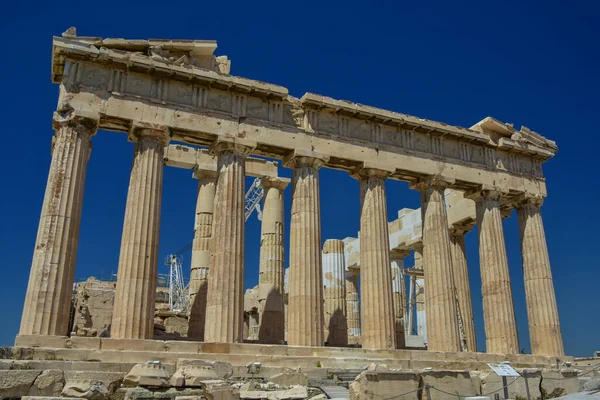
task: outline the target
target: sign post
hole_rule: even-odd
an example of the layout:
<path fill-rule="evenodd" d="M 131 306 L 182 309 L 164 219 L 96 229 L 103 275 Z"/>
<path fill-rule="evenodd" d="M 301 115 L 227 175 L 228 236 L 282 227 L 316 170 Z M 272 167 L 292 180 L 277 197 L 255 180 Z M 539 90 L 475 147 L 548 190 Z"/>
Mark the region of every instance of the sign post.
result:
<path fill-rule="evenodd" d="M 488 365 L 497 375 L 502 377 L 503 390 L 505 399 L 508 399 L 508 390 L 507 377 L 514 377 L 516 378 L 522 376 L 518 372 L 511 367 L 508 363 L 498 363 L 500 364 L 492 363 L 488 363 Z"/>

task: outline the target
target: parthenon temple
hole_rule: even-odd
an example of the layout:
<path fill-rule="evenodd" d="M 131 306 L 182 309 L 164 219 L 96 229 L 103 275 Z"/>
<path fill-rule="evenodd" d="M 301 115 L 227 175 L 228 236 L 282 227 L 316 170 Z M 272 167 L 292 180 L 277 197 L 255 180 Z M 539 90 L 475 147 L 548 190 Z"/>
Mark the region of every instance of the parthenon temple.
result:
<path fill-rule="evenodd" d="M 558 357 L 565 358 L 541 209 L 547 191 L 541 165 L 556 154 L 556 143 L 523 126 L 519 129 L 490 117 L 465 128 L 310 93 L 296 99 L 284 87 L 230 74 L 231 62 L 226 56 L 215 56 L 216 42 L 193 40 L 129 40 L 79 36 L 71 29 L 52 42 L 52 81 L 59 86 L 58 104 L 53 119 L 52 156 L 20 329 L 15 345 L 88 350 L 102 361 L 111 350 L 208 354 L 212 352 L 238 354 L 242 363 L 260 355 L 328 357 L 410 359 L 464 360 L 468 352 L 475 363 L 510 358 L 521 365 L 553 365 Z M 101 130 L 124 132 L 135 145 L 129 183 L 109 337 L 91 338 L 71 336 L 70 315 L 86 170 L 95 135 Z M 188 336 L 167 345 L 153 338 L 163 171 L 165 167 L 188 168 L 198 184 L 194 231 L 189 292 Z M 360 184 L 360 203 L 360 230 L 354 238 L 322 238 L 319 171 L 322 167 L 345 171 Z M 261 177 L 264 192 L 255 332 L 249 336 L 244 320 L 245 176 Z M 503 222 L 514 208 L 518 220 L 532 355 L 520 354 Z M 476 342 L 471 291 L 465 247 L 465 233 L 478 236 L 486 344 Z M 421 208 L 399 210 L 397 219 L 389 222 L 385 180 L 403 181 L 420 194 Z M 292 212 L 288 238 L 284 237 L 284 213 Z M 279 176 L 280 168 L 291 169 L 292 179 Z M 284 208 L 284 196 L 291 196 L 291 211 Z M 403 265 L 408 254 L 414 254 L 414 265 Z"/>

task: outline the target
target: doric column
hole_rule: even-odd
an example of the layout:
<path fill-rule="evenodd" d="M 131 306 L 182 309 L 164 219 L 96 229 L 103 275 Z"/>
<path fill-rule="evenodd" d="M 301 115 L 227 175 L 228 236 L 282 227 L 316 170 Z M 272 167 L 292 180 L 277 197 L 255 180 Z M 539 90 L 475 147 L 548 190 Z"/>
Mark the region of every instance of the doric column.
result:
<path fill-rule="evenodd" d="M 400 349 L 406 347 L 405 338 L 405 316 L 404 314 L 406 305 L 404 271 L 404 259 L 409 253 L 409 251 L 399 251 L 397 250 L 392 252 L 391 257 L 391 266 L 392 288 L 394 315 L 394 322 L 396 337 L 396 346 Z"/>
<path fill-rule="evenodd" d="M 245 161 L 247 156 L 256 146 L 255 142 L 237 138 L 227 138 L 219 137 L 211 147 L 211 153 L 217 156 L 217 168 L 218 176 L 215 190 L 212 241 L 212 252 L 209 270 L 205 330 L 205 342 L 235 343 L 243 341 L 243 305 L 244 283 L 244 249 L 245 215 L 244 209 L 245 171 Z"/>
<path fill-rule="evenodd" d="M 330 345 L 335 346 L 346 346 L 348 342 L 345 279 L 345 267 L 344 242 L 336 239 L 330 239 L 325 241 L 323 248 L 322 260 L 323 268 L 324 306 L 325 342 Z"/>
<path fill-rule="evenodd" d="M 501 211 L 499 207 L 500 192 L 487 190 L 482 190 L 467 195 L 476 202 L 476 213 L 479 242 L 480 265 L 481 273 L 484 322 L 486 337 L 486 352 L 498 354 L 517 354 L 519 350 L 511 285 L 503 229 Z"/>
<path fill-rule="evenodd" d="M 20 329 L 20 335 L 68 335 L 68 325 L 79 233 L 84 188 L 87 165 L 91 150 L 91 137 L 97 132 L 97 118 L 91 118 L 75 114 L 65 118 L 55 112 L 53 126 L 56 131 L 46 189 L 42 207 Z"/>
<path fill-rule="evenodd" d="M 328 160 L 312 151 L 296 150 L 284 159 L 285 166 L 293 169 L 292 184 L 292 211 L 290 229 L 290 257 L 288 307 L 288 344 L 298 346 L 322 346 L 324 342 L 323 320 L 324 322 L 321 246 L 321 231 L 319 185 L 318 169 Z"/>
<path fill-rule="evenodd" d="M 385 181 L 390 172 L 379 169 L 361 168 L 352 175 L 360 181 L 361 210 L 360 215 L 360 258 L 361 280 L 361 343 L 363 348 L 370 349 L 396 349 L 396 336 L 394 324 L 394 317 L 388 226 Z"/>
<path fill-rule="evenodd" d="M 201 170 L 196 170 L 193 177 L 198 179 L 198 189 L 195 216 L 194 237 L 193 241 L 189 290 L 189 310 L 188 337 L 202 341 L 204 340 L 204 336 L 208 282 L 208 275 L 210 264 L 211 252 L 210 248 L 213 222 L 214 202 L 217 173 L 213 171 Z"/>
<path fill-rule="evenodd" d="M 542 199 L 529 198 L 518 205 L 517 211 L 520 233 L 526 300 L 529 324 L 529 328 L 532 354 L 536 355 L 557 356 L 563 356 L 564 352 L 554 288 L 543 223 L 540 210 Z"/>
<path fill-rule="evenodd" d="M 259 288 L 258 310 L 259 318 L 259 328 L 258 339 L 262 342 L 281 343 L 285 337 L 284 304 L 284 239 L 283 235 L 284 229 L 284 198 L 283 194 L 291 179 L 286 178 L 274 178 L 264 177 L 261 182 L 265 191 L 262 218 L 260 257 Z"/>
<path fill-rule="evenodd" d="M 453 271 L 454 284 L 458 301 L 458 305 L 465 335 L 467 351 L 473 352 L 477 352 L 476 337 L 471 296 L 469 279 L 464 240 L 464 236 L 468 229 L 461 227 L 453 227 L 450 231 L 450 235 L 452 247 Z"/>
<path fill-rule="evenodd" d="M 353 268 L 349 268 L 345 273 L 346 304 L 347 314 L 348 340 L 350 344 L 359 344 L 361 335 L 360 320 L 360 308 L 358 292 L 358 275 L 359 277 L 358 269 Z"/>
<path fill-rule="evenodd" d="M 425 300 L 428 350 L 456 352 L 461 351 L 459 331 L 452 273 L 452 258 L 447 215 L 444 194 L 445 184 L 437 177 L 433 177 L 417 184 L 416 187 L 421 191 L 423 238 L 423 257 L 425 288 Z"/>
<path fill-rule="evenodd" d="M 121 246 L 111 329 L 111 338 L 149 339 L 153 337 L 154 326 L 155 299 L 157 279 L 159 235 L 163 176 L 163 162 L 164 147 L 168 141 L 168 130 L 163 127 L 133 127 L 129 139 L 135 142 L 134 155 L 127 198 Z"/>

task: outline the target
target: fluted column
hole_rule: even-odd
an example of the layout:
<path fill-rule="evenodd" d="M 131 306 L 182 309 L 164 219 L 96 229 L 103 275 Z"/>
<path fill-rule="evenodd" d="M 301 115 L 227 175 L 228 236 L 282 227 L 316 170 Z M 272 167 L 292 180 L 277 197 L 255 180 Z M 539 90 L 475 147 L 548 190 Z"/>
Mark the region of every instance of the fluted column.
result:
<path fill-rule="evenodd" d="M 486 337 L 486 352 L 498 354 L 517 354 L 519 350 L 511 285 L 503 229 L 501 212 L 499 206 L 500 193 L 495 191 L 483 190 L 468 195 L 476 202 L 476 211 L 479 246 L 484 322 Z"/>
<path fill-rule="evenodd" d="M 297 150 L 284 159 L 284 165 L 293 169 L 292 184 L 292 212 L 290 228 L 290 257 L 288 307 L 288 344 L 299 346 L 322 346 L 324 342 L 323 319 L 324 321 L 321 246 L 321 234 L 319 180 L 318 170 L 327 160 L 314 152 Z"/>
<path fill-rule="evenodd" d="M 363 168 L 352 175 L 360 181 L 361 212 L 360 221 L 360 258 L 361 280 L 361 343 L 363 348 L 370 349 L 396 349 L 396 336 L 394 324 L 394 318 L 388 225 L 385 184 L 385 180 L 389 172 L 377 169 Z"/>
<path fill-rule="evenodd" d="M 286 178 L 272 178 L 266 177 L 261 180 L 265 192 L 262 219 L 259 276 L 259 294 L 258 305 L 259 327 L 258 339 L 262 342 L 281 343 L 285 338 L 284 303 L 284 199 L 283 194 L 291 179 Z"/>
<path fill-rule="evenodd" d="M 450 235 L 452 247 L 453 269 L 454 284 L 464 331 L 467 351 L 473 352 L 477 352 L 476 337 L 469 279 L 464 239 L 467 229 L 460 227 L 455 227 L 450 230 Z"/>
<path fill-rule="evenodd" d="M 391 266 L 392 288 L 394 315 L 394 322 L 396 337 L 396 346 L 400 349 L 406 347 L 405 338 L 405 316 L 404 314 L 406 305 L 404 271 L 404 258 L 410 253 L 407 251 L 394 251 L 391 256 Z"/>
<path fill-rule="evenodd" d="M 194 239 L 193 238 L 189 292 L 189 310 L 188 337 L 202 341 L 204 340 L 204 335 L 206 312 L 206 306 L 208 286 L 208 276 L 211 254 L 210 246 L 211 242 L 214 208 L 214 202 L 217 173 L 213 171 L 196 170 L 193 177 L 198 179 L 198 189 L 195 216 Z"/>
<path fill-rule="evenodd" d="M 205 342 L 235 343 L 243 341 L 243 305 L 244 283 L 244 250 L 245 216 L 244 210 L 245 170 L 245 161 L 247 156 L 254 147 L 256 143 L 241 139 L 218 138 L 211 147 L 211 153 L 217 156 L 217 168 L 218 176 L 215 190 L 212 241 L 212 252 L 209 270 L 205 330 Z"/>
<path fill-rule="evenodd" d="M 548 252 L 544 228 L 540 210 L 542 199 L 531 198 L 524 201 L 517 207 L 522 252 L 524 279 L 532 355 L 559 356 L 564 355 L 564 351 L 556 300 Z"/>
<path fill-rule="evenodd" d="M 436 177 L 419 183 L 415 186 L 421 191 L 423 238 L 423 257 L 425 288 L 425 301 L 428 350 L 457 352 L 461 351 L 452 269 L 452 258 L 447 215 L 444 194 L 445 184 Z"/>
<path fill-rule="evenodd" d="M 348 342 L 345 279 L 345 266 L 344 245 L 343 241 L 335 239 L 330 239 L 325 241 L 323 248 L 322 260 L 323 266 L 324 308 L 324 322 L 325 342 L 330 345 L 335 346 L 346 346 Z"/>
<path fill-rule="evenodd" d="M 360 342 L 361 331 L 360 322 L 360 308 L 358 292 L 358 278 L 359 274 L 357 269 L 353 268 L 349 268 L 345 273 L 346 304 L 348 333 L 348 342 L 351 344 L 359 344 Z"/>
<path fill-rule="evenodd" d="M 162 127 L 133 127 L 129 140 L 135 141 L 134 156 L 127 198 L 121 246 L 111 329 L 111 337 L 116 338 L 147 339 L 153 337 L 154 325 L 155 299 L 157 279 L 159 235 L 163 176 L 163 162 L 164 147 L 168 141 L 168 130 Z"/>
<path fill-rule="evenodd" d="M 47 183 L 41 213 L 20 328 L 20 335 L 67 335 L 69 329 L 68 324 L 76 260 L 84 187 L 87 165 L 91 150 L 91 138 L 97 131 L 97 119 L 74 114 L 66 117 L 55 113 L 53 126 L 56 131 Z"/>

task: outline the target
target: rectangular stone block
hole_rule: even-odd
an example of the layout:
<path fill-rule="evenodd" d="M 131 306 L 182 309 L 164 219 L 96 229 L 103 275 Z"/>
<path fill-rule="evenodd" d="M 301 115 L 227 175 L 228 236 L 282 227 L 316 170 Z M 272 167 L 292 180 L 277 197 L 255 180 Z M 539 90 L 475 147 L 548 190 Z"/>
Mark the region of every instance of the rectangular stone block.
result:
<path fill-rule="evenodd" d="M 481 381 L 482 393 L 489 393 L 499 390 L 503 387 L 502 378 L 493 372 L 486 371 L 479 374 Z M 513 399 L 517 397 L 527 398 L 526 381 L 521 377 L 516 378 L 511 377 L 507 377 L 509 398 Z M 541 373 L 538 369 L 537 371 L 529 371 L 529 376 L 527 382 L 531 398 L 536 399 L 541 397 L 540 389 Z"/>
<path fill-rule="evenodd" d="M 169 352 L 186 353 L 190 353 L 194 354 L 199 352 L 200 344 L 199 342 L 187 341 L 164 341 L 165 351 Z"/>
<path fill-rule="evenodd" d="M 569 371 L 554 371 L 548 370 L 542 372 L 541 388 L 545 398 L 554 398 L 564 396 L 568 394 L 577 393 L 582 389 L 578 377 L 578 372 L 573 370 Z"/>
<path fill-rule="evenodd" d="M 199 349 L 199 352 L 204 353 L 211 353 L 226 354 L 230 352 L 230 344 L 226 343 L 202 343 Z"/>
<path fill-rule="evenodd" d="M 418 361 L 441 361 L 447 359 L 447 353 L 443 352 L 427 351 L 420 351 L 416 350 L 411 352 L 411 360 Z"/>
<path fill-rule="evenodd" d="M 383 372 L 363 371 L 349 387 L 350 395 L 350 399 L 354 400 L 371 399 L 380 399 L 393 398 L 399 394 L 407 393 L 401 398 L 416 400 L 420 399 L 419 392 L 419 384 L 420 378 L 418 374 L 409 372 Z"/>
<path fill-rule="evenodd" d="M 102 338 L 101 341 L 101 345 L 100 349 L 105 350 L 117 350 L 140 351 L 150 351 L 161 352 L 165 351 L 165 342 L 158 340 L 134 339 L 124 339 Z"/>
<path fill-rule="evenodd" d="M 432 400 L 438 400 L 447 399 L 451 396 L 461 397 L 474 396 L 480 394 L 479 380 L 474 381 L 468 371 L 426 371 L 421 373 L 422 380 L 424 385 L 431 385 L 430 393 Z"/>
<path fill-rule="evenodd" d="M 81 400 L 81 399 L 73 397 L 64 397 L 44 396 L 24 396 L 20 398 L 23 400 Z"/>
<path fill-rule="evenodd" d="M 65 347 L 76 349 L 100 349 L 101 345 L 101 338 L 95 337 L 81 337 L 73 336 L 66 340 Z"/>
<path fill-rule="evenodd" d="M 32 335 L 17 335 L 15 341 L 15 346 L 22 347 L 35 347 L 58 348 L 63 348 L 67 347 L 66 342 L 69 338 L 65 336 L 54 336 Z"/>

